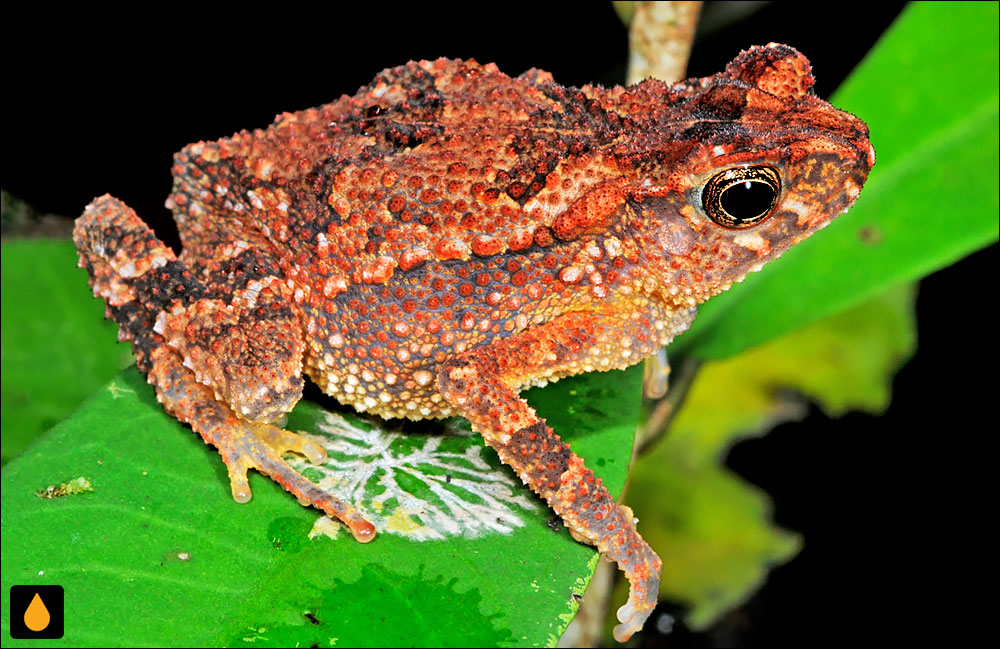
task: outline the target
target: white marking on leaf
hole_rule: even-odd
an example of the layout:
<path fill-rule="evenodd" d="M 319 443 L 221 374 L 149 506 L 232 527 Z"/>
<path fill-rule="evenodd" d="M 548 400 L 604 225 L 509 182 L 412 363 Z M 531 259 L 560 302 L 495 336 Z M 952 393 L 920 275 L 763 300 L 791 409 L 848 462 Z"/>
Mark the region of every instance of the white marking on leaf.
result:
<path fill-rule="evenodd" d="M 485 448 L 477 438 L 464 436 L 403 434 L 359 427 L 336 413 L 326 413 L 324 420 L 317 421 L 318 434 L 305 435 L 326 449 L 329 460 L 322 466 L 313 465 L 296 456 L 287 456 L 289 463 L 297 470 L 304 473 L 324 490 L 353 505 L 382 533 L 391 533 L 418 541 L 439 540 L 455 536 L 473 538 L 492 533 L 509 533 L 525 524 L 518 510 L 536 511 L 536 504 L 506 467 L 493 468 L 482 456 Z"/>

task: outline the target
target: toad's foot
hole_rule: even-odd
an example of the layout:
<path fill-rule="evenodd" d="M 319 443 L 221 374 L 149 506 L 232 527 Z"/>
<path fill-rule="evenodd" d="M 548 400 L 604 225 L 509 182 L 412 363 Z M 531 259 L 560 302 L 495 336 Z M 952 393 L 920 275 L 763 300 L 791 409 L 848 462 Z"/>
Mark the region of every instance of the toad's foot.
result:
<path fill-rule="evenodd" d="M 332 496 L 305 478 L 282 459 L 282 453 L 293 452 L 303 455 L 315 465 L 326 461 L 326 453 L 323 448 L 299 435 L 265 424 L 252 424 L 245 422 L 231 422 L 231 426 L 219 432 L 215 440 L 207 440 L 217 446 L 228 470 L 233 497 L 239 503 L 248 502 L 252 496 L 247 477 L 248 469 L 255 469 L 270 477 L 295 496 L 302 505 L 316 507 L 346 524 L 357 541 L 367 543 L 375 537 L 375 528 L 349 504 Z"/>
<path fill-rule="evenodd" d="M 284 461 L 282 453 L 293 452 L 303 455 L 312 463 L 322 463 L 326 458 L 325 449 L 298 435 L 267 424 L 247 422 L 237 418 L 228 407 L 212 398 L 211 390 L 194 380 L 192 374 L 167 347 L 162 347 L 152 353 L 153 366 L 149 373 L 149 380 L 157 388 L 157 396 L 166 410 L 182 421 L 189 423 L 207 442 L 217 447 L 228 470 L 233 497 L 237 502 L 246 503 L 252 496 L 246 473 L 252 468 L 268 476 L 297 498 L 301 504 L 314 506 L 346 524 L 357 541 L 367 543 L 375 537 L 375 528 L 358 513 L 353 506 L 329 494 L 308 480 Z"/>
<path fill-rule="evenodd" d="M 617 612 L 617 617 L 621 624 L 615 626 L 612 633 L 618 642 L 625 642 L 637 631 L 641 629 L 657 603 L 662 562 L 642 539 L 635 530 L 635 519 L 631 510 L 628 506 L 619 505 L 617 515 L 607 526 L 608 537 L 613 548 L 608 551 L 628 577 L 630 584 L 629 598 L 626 604 L 620 607 Z M 597 544 L 603 550 L 603 544 Z M 612 527 L 617 528 L 612 533 Z"/>
<path fill-rule="evenodd" d="M 320 446 L 298 435 L 270 425 L 243 421 L 235 417 L 229 407 L 213 399 L 210 390 L 194 380 L 192 374 L 169 349 L 163 347 L 152 353 L 153 365 L 148 378 L 157 390 L 157 396 L 168 412 L 188 423 L 209 443 L 217 447 L 228 470 L 233 497 L 237 502 L 246 503 L 252 496 L 246 473 L 253 468 L 268 476 L 296 497 L 301 504 L 314 506 L 347 525 L 356 540 L 365 544 L 375 538 L 375 528 L 349 504 L 329 494 L 294 470 L 281 456 L 286 452 L 300 453 L 315 464 L 325 461 L 326 453 Z"/>
<path fill-rule="evenodd" d="M 284 452 L 300 453 L 316 464 L 325 460 L 325 452 L 317 444 L 268 424 L 292 408 L 302 392 L 301 357 L 304 344 L 295 325 L 299 318 L 277 294 L 276 270 L 269 276 L 265 257 L 253 259 L 254 274 L 234 273 L 227 283 L 206 284 L 167 247 L 163 245 L 133 211 L 112 196 L 97 198 L 77 221 L 73 234 L 82 267 L 87 269 L 94 292 L 106 301 L 108 315 L 118 323 L 120 339 L 131 341 L 139 369 L 146 373 L 166 411 L 189 425 L 209 443 L 217 447 L 228 468 L 233 496 L 240 503 L 252 498 L 246 472 L 253 468 L 271 477 L 305 504 L 310 504 L 347 524 L 358 541 L 367 542 L 375 537 L 375 528 L 348 504 L 328 494 L 291 468 L 281 457 Z"/>
<path fill-rule="evenodd" d="M 233 431 L 224 437 L 225 451 L 220 445 L 220 452 L 229 470 L 233 498 L 240 503 L 248 502 L 252 496 L 246 476 L 248 470 L 254 468 L 262 471 L 266 460 L 272 460 L 274 455 L 279 458 L 290 451 L 304 456 L 313 464 L 322 464 L 326 459 L 326 453 L 323 448 L 301 436 L 267 424 L 244 423 L 233 426 Z M 299 498 L 300 504 L 308 505 L 310 501 Z M 263 444 L 263 449 L 257 443 Z"/>

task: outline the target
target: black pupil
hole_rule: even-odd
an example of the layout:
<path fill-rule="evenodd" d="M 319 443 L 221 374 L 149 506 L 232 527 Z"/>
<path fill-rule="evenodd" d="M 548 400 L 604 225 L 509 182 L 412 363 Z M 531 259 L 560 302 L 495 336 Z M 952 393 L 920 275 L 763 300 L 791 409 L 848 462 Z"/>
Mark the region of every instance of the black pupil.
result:
<path fill-rule="evenodd" d="M 772 205 L 775 195 L 773 188 L 766 182 L 748 180 L 728 187 L 724 190 L 720 198 L 720 203 L 723 210 L 734 218 L 740 220 L 747 220 L 756 218 L 769 211 Z"/>

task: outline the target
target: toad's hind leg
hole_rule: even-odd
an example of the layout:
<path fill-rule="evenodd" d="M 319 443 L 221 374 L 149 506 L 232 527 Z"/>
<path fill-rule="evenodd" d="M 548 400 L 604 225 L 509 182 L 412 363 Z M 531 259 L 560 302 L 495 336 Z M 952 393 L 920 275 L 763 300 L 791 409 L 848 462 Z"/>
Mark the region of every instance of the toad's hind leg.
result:
<path fill-rule="evenodd" d="M 255 275 L 242 287 L 228 286 L 221 292 L 201 283 L 126 205 L 108 195 L 95 200 L 76 223 L 74 237 L 82 267 L 87 268 L 94 292 L 105 300 L 108 314 L 119 324 L 119 338 L 131 341 L 140 371 L 146 373 L 166 411 L 187 424 L 218 449 L 227 466 L 234 498 L 241 503 L 251 498 L 246 472 L 252 467 L 271 477 L 305 504 L 311 504 L 347 524 L 358 541 L 372 540 L 375 530 L 350 505 L 330 496 L 292 469 L 282 458 L 282 452 L 298 452 L 313 462 L 325 461 L 325 451 L 317 444 L 267 423 L 291 408 L 301 393 L 301 357 L 303 345 L 288 307 L 267 290 L 266 279 Z"/>
<path fill-rule="evenodd" d="M 615 639 L 625 641 L 641 627 L 656 605 L 662 562 L 636 530 L 634 517 L 629 507 L 617 505 L 600 480 L 513 389 L 539 378 L 556 378 L 596 368 L 610 369 L 629 366 L 654 350 L 656 337 L 651 322 L 594 313 L 567 313 L 537 327 L 469 351 L 442 365 L 437 382 L 444 397 L 462 414 L 530 488 L 544 498 L 569 527 L 574 539 L 594 546 L 617 562 L 630 582 L 630 600 L 617 611 L 620 624 L 614 630 Z"/>

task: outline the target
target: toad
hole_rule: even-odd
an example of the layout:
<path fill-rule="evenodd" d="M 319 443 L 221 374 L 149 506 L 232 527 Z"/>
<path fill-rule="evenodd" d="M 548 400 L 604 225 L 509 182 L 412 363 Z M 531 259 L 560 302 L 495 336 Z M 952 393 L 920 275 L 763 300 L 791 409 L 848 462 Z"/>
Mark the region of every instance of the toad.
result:
<path fill-rule="evenodd" d="M 517 394 L 526 387 L 585 372 L 625 368 L 651 355 L 688 327 L 698 305 L 829 223 L 855 201 L 875 160 L 865 123 L 814 96 L 810 63 L 794 48 L 775 44 L 743 51 L 720 74 L 669 85 L 651 79 L 627 88 L 563 87 L 537 68 L 512 79 L 493 66 L 455 60 L 420 61 L 384 71 L 357 93 L 317 108 L 279 115 L 269 128 L 188 146 L 175 155 L 169 201 L 183 247 L 177 256 L 124 203 L 110 196 L 98 197 L 75 223 L 74 239 L 95 294 L 102 297 L 166 411 L 189 425 L 219 451 L 229 471 L 233 498 L 249 501 L 248 469 L 267 474 L 300 500 L 343 522 L 362 543 L 372 540 L 376 530 L 350 504 L 332 497 L 289 467 L 281 456 L 289 451 L 322 463 L 323 448 L 276 425 L 301 397 L 305 374 L 340 402 L 383 417 L 434 418 L 461 415 L 561 518 L 576 540 L 593 545 L 619 565 L 631 583 L 628 602 L 619 609 L 615 637 L 622 642 L 640 628 L 656 604 L 662 562 L 637 532 L 632 511 L 617 503 L 580 457 Z"/>

